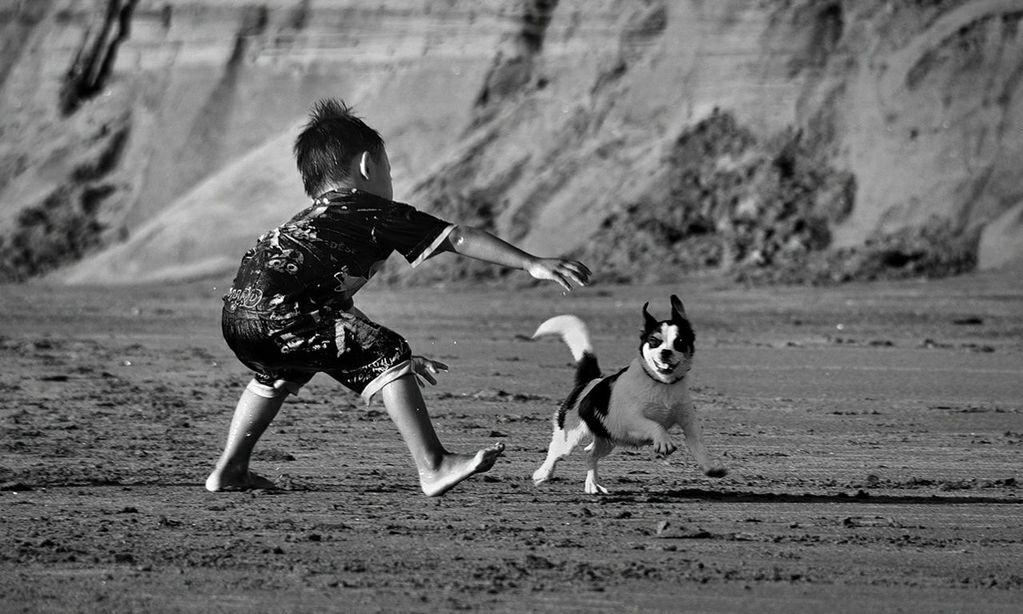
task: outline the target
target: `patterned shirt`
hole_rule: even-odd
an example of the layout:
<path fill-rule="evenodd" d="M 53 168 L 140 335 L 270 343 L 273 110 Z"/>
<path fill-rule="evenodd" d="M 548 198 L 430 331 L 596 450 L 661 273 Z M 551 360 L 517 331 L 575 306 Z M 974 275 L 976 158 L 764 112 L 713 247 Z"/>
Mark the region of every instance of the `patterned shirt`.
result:
<path fill-rule="evenodd" d="M 394 202 L 359 190 L 331 191 L 315 200 L 313 204 L 282 225 L 262 235 L 255 246 L 245 254 L 231 289 L 224 299 L 228 311 L 245 310 L 267 313 L 284 320 L 325 311 L 351 309 L 356 292 L 380 269 L 392 252 L 397 251 L 414 267 L 434 253 L 455 226 L 405 204 Z"/>

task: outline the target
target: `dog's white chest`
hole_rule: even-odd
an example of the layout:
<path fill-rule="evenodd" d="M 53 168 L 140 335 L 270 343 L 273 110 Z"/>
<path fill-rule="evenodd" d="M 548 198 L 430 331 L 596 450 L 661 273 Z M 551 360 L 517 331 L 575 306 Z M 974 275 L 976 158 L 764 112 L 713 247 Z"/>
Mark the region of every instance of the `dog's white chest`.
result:
<path fill-rule="evenodd" d="M 668 429 L 678 422 L 678 413 L 683 410 L 687 396 L 687 383 L 685 379 L 670 385 L 655 381 L 644 372 L 642 366 L 637 360 L 618 378 L 612 391 L 606 421 L 609 432 L 617 439 L 632 439 L 627 435 L 636 431 L 636 424 L 644 419 L 653 421 Z M 646 442 L 636 441 L 637 444 Z"/>

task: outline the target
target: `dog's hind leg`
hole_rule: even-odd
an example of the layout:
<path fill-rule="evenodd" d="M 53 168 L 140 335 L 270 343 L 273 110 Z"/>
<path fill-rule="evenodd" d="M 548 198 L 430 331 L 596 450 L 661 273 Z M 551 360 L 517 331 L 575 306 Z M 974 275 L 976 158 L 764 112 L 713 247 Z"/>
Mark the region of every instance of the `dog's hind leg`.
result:
<path fill-rule="evenodd" d="M 553 476 L 555 468 L 558 462 L 572 451 L 583 437 L 589 432 L 585 423 L 579 423 L 576 427 L 569 429 L 556 429 L 553 434 L 545 462 L 533 473 L 532 480 L 538 485 L 548 480 Z"/>
<path fill-rule="evenodd" d="M 599 484 L 597 466 L 599 460 L 610 453 L 614 447 L 614 443 L 607 439 L 602 437 L 596 437 L 593 443 L 588 447 L 589 453 L 587 457 L 587 471 L 585 483 L 585 492 L 588 494 L 608 494 L 608 490 Z"/>

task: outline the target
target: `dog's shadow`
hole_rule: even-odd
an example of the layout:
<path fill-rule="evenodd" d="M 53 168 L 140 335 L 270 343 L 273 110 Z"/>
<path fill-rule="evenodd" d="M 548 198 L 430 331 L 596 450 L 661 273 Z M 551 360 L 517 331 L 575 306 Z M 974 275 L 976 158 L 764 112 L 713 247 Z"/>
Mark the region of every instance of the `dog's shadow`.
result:
<path fill-rule="evenodd" d="M 685 488 L 657 492 L 641 491 L 614 491 L 610 494 L 601 496 L 601 499 L 609 503 L 676 503 L 698 501 L 719 501 L 729 503 L 755 503 L 832 504 L 836 503 L 878 505 L 988 505 L 992 504 L 1021 505 L 1023 500 L 1012 496 L 962 496 L 928 495 L 872 494 L 862 490 L 852 494 L 844 492 L 832 493 L 805 493 L 801 494 L 766 492 L 738 491 L 721 491 L 697 488 Z"/>

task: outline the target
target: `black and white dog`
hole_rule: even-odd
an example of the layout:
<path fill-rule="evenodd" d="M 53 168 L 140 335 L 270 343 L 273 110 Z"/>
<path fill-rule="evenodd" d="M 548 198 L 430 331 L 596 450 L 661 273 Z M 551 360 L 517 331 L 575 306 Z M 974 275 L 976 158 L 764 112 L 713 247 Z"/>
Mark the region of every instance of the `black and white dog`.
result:
<path fill-rule="evenodd" d="M 545 462 L 533 474 L 533 483 L 540 484 L 550 479 L 558 462 L 569 454 L 585 435 L 592 434 L 593 442 L 585 448 L 588 452 L 585 492 L 589 494 L 605 494 L 609 491 L 598 482 L 598 460 L 611 452 L 616 445 L 640 446 L 652 443 L 657 454 L 668 455 L 677 448 L 667 432 L 674 424 L 682 427 L 689 450 L 709 477 L 723 477 L 727 469 L 712 463 L 705 447 L 689 391 L 689 378 L 694 352 L 695 335 L 680 299 L 673 295 L 671 299 L 671 319 L 659 321 L 647 312 L 648 303 L 643 306 L 644 325 L 638 355 L 629 366 L 610 376 L 602 377 L 587 329 L 582 320 L 573 315 L 556 316 L 542 323 L 532 337 L 559 335 L 568 346 L 577 364 L 574 388 L 554 416 L 554 431 Z"/>

